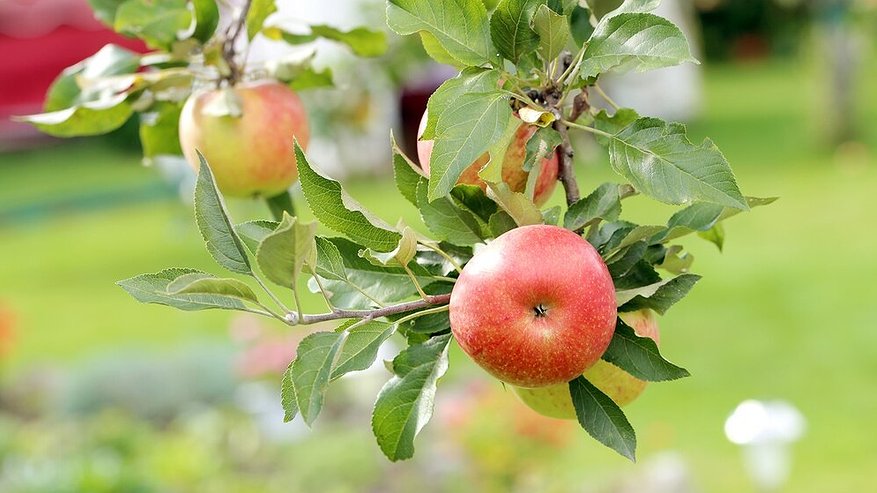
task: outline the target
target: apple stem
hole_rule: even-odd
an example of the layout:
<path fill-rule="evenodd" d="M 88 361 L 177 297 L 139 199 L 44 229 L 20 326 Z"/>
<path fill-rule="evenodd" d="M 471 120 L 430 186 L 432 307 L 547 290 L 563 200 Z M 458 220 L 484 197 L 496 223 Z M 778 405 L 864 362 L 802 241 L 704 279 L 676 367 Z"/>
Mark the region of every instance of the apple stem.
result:
<path fill-rule="evenodd" d="M 358 318 L 366 321 L 396 314 L 410 312 L 426 308 L 430 308 L 448 304 L 450 300 L 450 293 L 440 295 L 428 295 L 423 299 L 396 304 L 370 310 L 358 310 L 334 309 L 330 312 L 321 314 L 304 314 L 300 315 L 294 312 L 287 313 L 283 319 L 288 325 L 307 325 L 334 320 Z"/>

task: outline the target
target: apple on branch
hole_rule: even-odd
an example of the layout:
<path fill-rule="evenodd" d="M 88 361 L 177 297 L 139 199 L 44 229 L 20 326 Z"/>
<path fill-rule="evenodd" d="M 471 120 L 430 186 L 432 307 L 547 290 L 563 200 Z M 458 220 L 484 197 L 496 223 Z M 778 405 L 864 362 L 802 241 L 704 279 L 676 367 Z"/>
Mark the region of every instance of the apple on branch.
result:
<path fill-rule="evenodd" d="M 194 94 L 185 103 L 179 121 L 180 143 L 186 159 L 198 172 L 199 162 L 196 151 L 200 151 L 209 163 L 219 188 L 226 196 L 243 197 L 261 196 L 270 197 L 285 191 L 298 177 L 293 145 L 295 139 L 305 149 L 310 138 L 306 112 L 297 94 L 284 84 L 271 80 L 237 84 L 233 87 L 212 90 Z"/>
<path fill-rule="evenodd" d="M 503 234 L 479 251 L 463 269 L 451 293 L 449 312 L 451 329 L 461 348 L 479 365 L 498 379 L 517 386 L 536 387 L 563 384 L 578 376 L 600 359 L 612 339 L 617 313 L 614 286 L 606 265 L 593 246 L 574 232 L 552 225 L 532 225 L 514 229 Z"/>
<path fill-rule="evenodd" d="M 631 375 L 615 365 L 601 359 L 584 372 L 584 377 L 593 385 L 608 396 L 619 406 L 625 406 L 641 395 L 647 386 L 646 382 Z M 529 388 L 513 387 L 514 391 L 522 401 L 535 411 L 545 416 L 562 419 L 577 419 L 567 383 L 539 388 Z M 649 337 L 658 343 L 660 338 L 656 317 L 653 311 L 645 309 L 632 312 L 620 313 L 619 317 L 641 337 Z"/>
<path fill-rule="evenodd" d="M 529 173 L 522 168 L 526 157 L 526 144 L 539 127 L 521 122 L 510 143 L 504 157 L 502 173 L 503 180 L 513 192 L 524 192 L 526 187 Z M 535 185 L 534 194 L 534 201 L 536 205 L 543 205 L 550 197 L 557 183 L 559 166 L 556 154 L 552 153 L 549 157 L 542 159 L 538 165 L 539 175 Z M 424 112 L 418 130 L 417 152 L 420 165 L 428 177 L 430 172 L 430 160 L 434 144 L 434 140 L 420 140 L 426 128 L 428 112 Z M 490 161 L 489 153 L 485 153 L 463 171 L 457 183 L 461 184 L 476 185 L 486 190 L 486 183 L 477 175 L 482 167 Z M 535 165 L 533 171 L 537 169 Z"/>

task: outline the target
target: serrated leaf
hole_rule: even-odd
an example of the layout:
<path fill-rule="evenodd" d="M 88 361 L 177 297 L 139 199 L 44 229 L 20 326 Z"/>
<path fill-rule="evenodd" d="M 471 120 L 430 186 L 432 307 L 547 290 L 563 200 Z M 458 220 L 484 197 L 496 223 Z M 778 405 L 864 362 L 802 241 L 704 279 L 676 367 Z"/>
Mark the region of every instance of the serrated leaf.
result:
<path fill-rule="evenodd" d="M 674 245 L 666 250 L 663 261 L 656 266 L 674 274 L 680 274 L 687 273 L 694 260 L 693 254 L 683 251 L 683 247 L 679 245 Z"/>
<path fill-rule="evenodd" d="M 449 65 L 461 69 L 467 66 L 455 58 L 442 46 L 438 38 L 426 31 L 420 31 L 421 43 L 428 56 L 438 63 Z"/>
<path fill-rule="evenodd" d="M 497 70 L 489 70 L 469 67 L 465 69 L 457 76 L 443 82 L 429 98 L 426 111 L 427 122 L 420 140 L 429 140 L 434 139 L 437 122 L 442 113 L 447 109 L 455 105 L 457 100 L 465 94 L 474 93 L 483 93 L 495 91 L 499 85 L 501 72 Z"/>
<path fill-rule="evenodd" d="M 297 219 L 284 212 L 283 219 L 278 227 L 261 241 L 257 250 L 256 260 L 264 276 L 278 285 L 292 289 L 296 288 L 297 279 L 305 264 L 315 269 L 317 252 L 315 242 L 316 222 L 302 224 Z"/>
<path fill-rule="evenodd" d="M 260 220 L 255 220 L 239 224 L 235 226 L 235 230 L 244 244 L 251 253 L 255 255 L 259 244 L 267 235 L 272 233 L 280 223 L 276 221 Z"/>
<path fill-rule="evenodd" d="M 192 269 L 167 269 L 157 273 L 143 274 L 116 283 L 138 301 L 142 303 L 151 303 L 169 306 L 186 311 L 192 311 L 208 309 L 221 309 L 242 310 L 246 308 L 243 302 L 236 297 L 215 296 L 211 295 L 178 293 L 169 293 L 167 289 L 170 284 L 182 276 L 193 276 L 189 279 L 211 278 L 211 275 Z"/>
<path fill-rule="evenodd" d="M 252 0 L 249 11 L 246 14 L 246 25 L 248 38 L 251 42 L 255 36 L 262 30 L 265 20 L 272 14 L 277 11 L 275 0 Z"/>
<path fill-rule="evenodd" d="M 448 365 L 447 357 L 448 345 L 451 336 L 449 334 L 432 338 L 422 344 L 410 346 L 397 356 L 393 361 L 393 370 L 395 375 L 381 390 L 376 401 L 372 419 L 373 432 L 382 451 L 392 461 L 402 460 L 414 456 L 414 438 L 432 417 L 437 381 L 446 372 Z"/>
<path fill-rule="evenodd" d="M 471 93 L 462 95 L 455 104 L 441 113 L 436 125 L 435 142 L 430 160 L 429 200 L 432 201 L 449 193 L 465 170 L 489 148 L 491 144 L 502 136 L 512 117 L 511 109 L 508 103 L 509 96 L 498 91 L 483 93 Z"/>
<path fill-rule="evenodd" d="M 620 311 L 625 312 L 648 308 L 662 315 L 674 304 L 684 298 L 693 287 L 702 278 L 694 274 L 683 274 L 674 278 L 639 288 L 630 290 L 616 291 L 616 298 Z"/>
<path fill-rule="evenodd" d="M 206 43 L 213 35 L 219 23 L 219 11 L 216 0 L 192 0 L 194 19 L 194 29 L 192 35 L 193 38 L 198 40 L 202 43 Z"/>
<path fill-rule="evenodd" d="M 317 255 L 316 273 L 323 278 L 344 281 L 347 277 L 343 259 L 339 250 L 332 242 L 325 238 L 317 236 L 315 239 L 315 243 Z"/>
<path fill-rule="evenodd" d="M 329 383 L 333 365 L 339 351 L 347 336 L 346 332 L 316 332 L 307 336 L 299 343 L 296 353 L 296 357 L 289 369 L 291 381 L 293 385 L 298 410 L 307 425 L 312 424 L 319 414 L 322 408 L 326 389 Z"/>
<path fill-rule="evenodd" d="M 487 11 L 481 0 L 461 0 L 434 2 L 425 2 L 421 0 L 389 0 L 387 4 L 387 20 L 389 28 L 402 36 L 424 31 L 431 33 L 447 53 L 465 65 L 476 66 L 499 61 L 491 41 Z"/>
<path fill-rule="evenodd" d="M 673 380 L 690 376 L 688 371 L 671 363 L 663 358 L 654 340 L 648 337 L 639 337 L 631 327 L 618 320 L 612 340 L 602 358 L 638 378 L 647 381 L 664 381 Z"/>
<path fill-rule="evenodd" d="M 200 163 L 199 172 L 196 184 L 194 198 L 195 218 L 200 232 L 206 243 L 206 248 L 217 263 L 233 272 L 252 275 L 252 270 L 243 245 L 230 222 L 224 202 L 218 191 L 214 177 L 203 155 L 199 151 L 198 156 Z"/>
<path fill-rule="evenodd" d="M 396 247 L 389 252 L 375 252 L 370 249 L 366 249 L 360 252 L 360 256 L 377 265 L 388 266 L 407 266 L 417 253 L 417 238 L 414 230 L 405 225 L 401 232 L 401 237 Z"/>
<path fill-rule="evenodd" d="M 503 210 L 496 213 L 489 218 L 489 228 L 494 238 L 497 237 L 504 233 L 517 227 L 517 223 L 515 221 L 508 213 Z"/>
<path fill-rule="evenodd" d="M 643 241 L 639 241 L 623 249 L 606 259 L 607 267 L 613 279 L 622 277 L 627 273 L 638 263 L 642 261 L 648 247 L 647 242 Z"/>
<path fill-rule="evenodd" d="M 401 235 L 397 232 L 375 225 L 363 211 L 361 206 L 351 199 L 345 201 L 341 185 L 337 182 L 322 176 L 312 169 L 301 148 L 296 141 L 295 150 L 298 170 L 303 193 L 314 216 L 325 226 L 336 231 L 365 246 L 381 252 L 389 251 L 396 247 Z"/>
<path fill-rule="evenodd" d="M 594 26 L 591 21 L 592 13 L 590 9 L 583 7 L 577 6 L 570 12 L 570 29 L 574 44 L 577 46 L 581 46 L 585 44 L 594 32 Z"/>
<path fill-rule="evenodd" d="M 391 336 L 395 329 L 395 325 L 389 322 L 377 321 L 370 321 L 349 329 L 347 328 L 357 322 L 348 322 L 338 329 L 348 331 L 347 339 L 341 348 L 331 374 L 332 381 L 350 372 L 364 370 L 372 366 L 377 356 L 380 346 Z"/>
<path fill-rule="evenodd" d="M 597 26 L 588 43 L 581 66 L 580 78 L 587 79 L 609 71 L 619 72 L 634 71 L 640 72 L 653 69 L 677 65 L 684 62 L 697 62 L 691 55 L 688 42 L 681 30 L 670 21 L 652 14 L 642 13 L 622 13 L 617 15 L 604 17 Z"/>
<path fill-rule="evenodd" d="M 612 167 L 631 182 L 635 189 L 660 201 L 671 204 L 679 204 L 702 201 L 745 210 L 749 207 L 739 190 L 728 162 L 715 145 L 708 139 L 700 146 L 693 145 L 687 138 L 684 125 L 677 123 L 667 123 L 655 118 L 640 118 L 609 137 L 608 146 Z"/>
<path fill-rule="evenodd" d="M 620 240 L 616 246 L 614 241 L 610 240 L 610 249 L 620 249 L 631 245 L 637 242 L 650 239 L 656 234 L 664 230 L 664 226 L 648 225 L 637 225 L 631 229 L 625 230 L 619 238 Z"/>
<path fill-rule="evenodd" d="M 471 245 L 483 242 L 486 238 L 485 231 L 486 225 L 473 213 L 467 208 L 463 207 L 449 195 L 430 202 L 428 198 L 428 180 L 421 178 L 416 190 L 417 205 L 424 223 L 430 231 L 442 240 L 461 245 Z"/>
<path fill-rule="evenodd" d="M 192 278 L 190 274 L 178 277 L 167 286 L 167 292 L 171 295 L 187 294 L 200 295 L 215 295 L 219 297 L 227 297 L 234 298 L 253 303 L 258 303 L 258 298 L 251 288 L 245 283 L 237 279 L 229 278 L 201 277 Z"/>
<path fill-rule="evenodd" d="M 299 412 L 298 404 L 296 398 L 294 384 L 292 378 L 292 363 L 291 363 L 284 372 L 281 383 L 281 401 L 284 412 L 284 422 L 292 421 Z"/>
<path fill-rule="evenodd" d="M 516 64 L 523 55 L 529 54 L 536 50 L 540 40 L 538 34 L 530 27 L 539 4 L 538 0 L 501 0 L 490 17 L 490 34 L 497 51 L 505 58 Z"/>
<path fill-rule="evenodd" d="M 393 135 L 391 135 L 391 142 L 393 153 L 394 173 L 395 183 L 397 188 L 404 198 L 417 207 L 417 186 L 423 176 L 419 170 L 420 168 L 407 157 L 398 146 Z"/>
<path fill-rule="evenodd" d="M 570 33 L 569 23 L 567 17 L 556 12 L 547 5 L 541 5 L 537 9 L 533 18 L 533 29 L 538 36 L 539 40 L 539 52 L 543 60 L 548 61 L 552 60 L 558 57 L 569 41 Z"/>
<path fill-rule="evenodd" d="M 187 0 L 127 0 L 119 6 L 115 13 L 113 29 L 120 33 L 140 38 L 153 48 L 170 51 L 174 42 L 178 40 L 177 34 L 186 31 L 192 21 L 192 14 L 187 7 Z"/>
<path fill-rule="evenodd" d="M 488 196 L 498 204 L 508 215 L 512 217 L 518 226 L 523 226 L 543 223 L 542 214 L 538 207 L 533 203 L 531 199 L 521 193 L 511 191 L 505 182 L 496 184 L 490 184 L 488 188 Z"/>
<path fill-rule="evenodd" d="M 636 438 L 634 430 L 622 411 L 612 399 L 604 394 L 583 377 L 580 376 L 569 382 L 569 390 L 579 424 L 595 439 L 630 460 L 635 461 Z"/>
<path fill-rule="evenodd" d="M 613 278 L 613 281 L 617 290 L 621 290 L 634 289 L 656 283 L 661 281 L 661 277 L 655 270 L 649 262 L 643 259 L 639 261 L 632 267 L 625 272 L 621 277 Z"/>
<path fill-rule="evenodd" d="M 58 137 L 90 136 L 104 134 L 121 127 L 133 114 L 133 109 L 127 101 L 127 95 L 122 94 L 110 99 L 83 103 L 66 109 L 45 113 L 17 117 L 13 120 L 29 123 L 33 125 L 41 131 L 50 135 Z"/>
<path fill-rule="evenodd" d="M 550 127 L 546 127 L 537 129 L 527 142 L 525 147 L 526 151 L 525 159 L 521 167 L 526 171 L 531 171 L 537 162 L 541 162 L 541 160 L 549 157 L 562 142 L 562 139 L 558 131 Z"/>
<path fill-rule="evenodd" d="M 587 196 L 571 205 L 564 216 L 564 228 L 576 231 L 589 225 L 596 220 L 600 219 L 608 221 L 615 221 L 621 213 L 621 185 L 610 183 L 604 183 Z"/>
<path fill-rule="evenodd" d="M 612 3 L 617 4 L 617 0 L 604 1 L 602 0 L 589 0 L 589 4 L 594 5 L 595 10 L 606 11 L 608 8 L 603 8 L 597 9 L 598 3 L 607 6 L 610 11 L 604 15 L 610 17 L 623 13 L 634 12 L 650 12 L 656 9 L 662 0 L 624 0 L 621 5 L 616 8 L 612 9 Z M 603 15 L 598 16 L 602 19 Z"/>

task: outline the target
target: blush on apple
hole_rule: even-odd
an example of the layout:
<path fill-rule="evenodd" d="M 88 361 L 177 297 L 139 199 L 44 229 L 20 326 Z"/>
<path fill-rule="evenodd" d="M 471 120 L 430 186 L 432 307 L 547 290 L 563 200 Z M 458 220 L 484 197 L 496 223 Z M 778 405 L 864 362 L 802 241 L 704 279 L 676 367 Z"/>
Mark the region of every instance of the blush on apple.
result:
<path fill-rule="evenodd" d="M 461 348 L 479 365 L 500 380 L 521 387 L 540 387 L 568 382 L 599 360 L 610 342 L 615 327 L 616 307 L 613 283 L 604 261 L 590 243 L 571 231 L 553 225 L 533 225 L 514 229 L 501 235 L 477 253 L 464 268 L 452 291 L 449 312 L 452 331 Z"/>
<path fill-rule="evenodd" d="M 583 373 L 585 378 L 620 406 L 625 406 L 637 398 L 645 390 L 647 383 L 631 375 L 620 368 L 601 359 Z M 514 391 L 522 401 L 535 411 L 546 416 L 561 419 L 577 419 L 569 392 L 568 383 L 562 384 L 539 388 L 527 388 L 513 387 Z M 650 310 L 644 309 L 635 312 L 619 313 L 620 318 L 641 337 L 649 337 L 659 343 L 659 330 L 655 314 Z"/>
<path fill-rule="evenodd" d="M 295 138 L 305 149 L 310 138 L 305 110 L 298 96 L 284 84 L 271 80 L 240 84 L 231 89 L 231 95 L 224 89 L 207 91 L 192 95 L 184 105 L 179 122 L 180 143 L 187 160 L 197 171 L 199 164 L 196 149 L 204 155 L 210 166 L 220 190 L 227 196 L 244 197 L 259 195 L 269 197 L 283 192 L 298 178 L 293 143 Z M 240 116 L 218 113 L 212 109 L 222 104 L 221 98 L 233 97 L 241 112 Z"/>
<path fill-rule="evenodd" d="M 526 145 L 531 136 L 537 131 L 537 127 L 522 122 L 505 153 L 502 172 L 502 178 L 512 192 L 525 192 L 529 173 L 522 168 L 526 155 Z M 534 189 L 534 202 L 538 205 L 543 205 L 550 197 L 557 183 L 558 173 L 558 162 L 556 153 L 552 153 L 549 157 L 543 158 L 539 164 L 540 168 L 540 173 Z M 427 123 L 427 113 L 425 112 L 421 120 L 418 131 L 417 154 L 421 166 L 428 177 L 430 170 L 430 160 L 434 144 L 434 140 L 420 140 Z M 490 158 L 489 154 L 485 153 L 463 171 L 457 183 L 462 184 L 476 185 L 486 190 L 486 184 L 477 174 Z"/>

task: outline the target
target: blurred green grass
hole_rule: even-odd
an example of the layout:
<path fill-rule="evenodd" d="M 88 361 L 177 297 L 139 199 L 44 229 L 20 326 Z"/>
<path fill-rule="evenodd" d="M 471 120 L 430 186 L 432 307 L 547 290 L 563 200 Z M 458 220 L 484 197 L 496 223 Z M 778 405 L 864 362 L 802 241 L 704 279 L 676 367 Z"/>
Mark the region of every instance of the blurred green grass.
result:
<path fill-rule="evenodd" d="M 678 449 L 691 464 L 696 482 L 708 492 L 749 491 L 736 448 L 724 440 L 723 421 L 736 404 L 747 398 L 782 398 L 796 404 L 809 420 L 808 434 L 795 449 L 796 459 L 788 492 L 865 491 L 877 484 L 875 437 L 877 409 L 877 308 L 868 296 L 877 277 L 875 217 L 877 210 L 877 134 L 868 123 L 877 120 L 877 96 L 866 82 L 860 85 L 861 142 L 830 152 L 824 140 L 823 96 L 827 91 L 817 66 L 808 63 L 774 62 L 706 68 L 704 118 L 690 126 L 693 137 L 711 136 L 731 161 L 745 194 L 782 197 L 775 205 L 729 220 L 724 254 L 697 238 L 685 241 L 697 259 L 693 270 L 706 275 L 690 297 L 662 319 L 664 354 L 691 370 L 693 377 L 680 382 L 654 385 L 628 412 L 638 430 L 643 460 L 660 450 Z M 72 361 L 121 345 L 170 346 L 185 340 L 207 337 L 225 338 L 231 314 L 224 312 L 186 313 L 134 302 L 113 282 L 126 277 L 171 266 L 188 266 L 219 272 L 202 247 L 189 206 L 172 199 L 128 204 L 112 209 L 37 216 L 33 220 L 0 225 L 0 303 L 17 313 L 18 344 L 6 364 L 13 371 L 33 364 Z M 135 186 L 161 187 L 157 172 L 137 166 L 138 158 L 97 144 L 80 142 L 28 153 L 0 156 L 0 211 L 47 199 Z M 559 485 L 606 480 L 634 468 L 582 435 L 580 443 L 545 471 Z M 349 180 L 350 193 L 387 220 L 401 215 L 416 223 L 416 211 L 390 190 L 389 178 Z M 669 209 L 638 198 L 626 205 L 626 213 L 645 222 L 665 221 Z M 613 176 L 599 158 L 580 168 L 582 187 L 588 189 Z M 231 203 L 238 220 L 268 213 L 251 204 Z M 452 355 L 452 377 L 475 370 L 459 353 Z M 877 80 L 874 66 L 868 66 L 862 80 Z M 305 298 L 310 310 L 321 309 L 315 296 Z M 362 429 L 367 431 L 367 416 L 362 416 Z"/>

